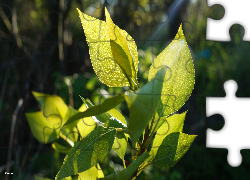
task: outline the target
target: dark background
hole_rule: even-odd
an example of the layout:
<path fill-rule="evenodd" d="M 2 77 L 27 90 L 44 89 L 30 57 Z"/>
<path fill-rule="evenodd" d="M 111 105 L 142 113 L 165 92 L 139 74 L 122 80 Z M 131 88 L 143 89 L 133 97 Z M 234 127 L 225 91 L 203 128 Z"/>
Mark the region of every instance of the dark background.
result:
<path fill-rule="evenodd" d="M 62 97 L 66 104 L 78 109 L 82 102 L 78 95 L 89 99 L 96 104 L 105 98 L 100 90 L 105 90 L 110 94 L 117 94 L 126 90 L 122 88 L 110 88 L 100 82 L 94 72 L 90 61 L 87 43 L 76 8 L 87 14 L 105 21 L 104 6 L 108 8 L 113 22 L 132 36 L 137 44 L 139 56 L 139 69 L 138 78 L 141 85 L 146 83 L 149 68 L 154 59 L 173 39 L 181 23 L 183 23 L 184 33 L 192 54 L 195 67 L 195 86 L 191 97 L 178 112 L 188 111 L 184 127 L 184 133 L 198 135 L 187 154 L 173 168 L 159 168 L 152 166 L 139 175 L 138 179 L 245 179 L 250 176 L 250 155 L 249 150 L 242 150 L 242 164 L 238 167 L 231 167 L 227 162 L 227 149 L 216 149 L 206 148 L 206 129 L 211 128 L 219 131 L 225 123 L 222 115 L 216 115 L 206 118 L 206 96 L 224 97 L 226 95 L 223 86 L 224 82 L 229 79 L 234 79 L 238 84 L 237 97 L 250 97 L 250 79 L 249 42 L 243 42 L 244 28 L 239 25 L 233 25 L 229 30 L 231 41 L 227 42 L 206 41 L 206 21 L 208 17 L 215 19 L 221 19 L 225 11 L 222 6 L 217 5 L 212 8 L 208 8 L 205 0 L 140 0 L 136 1 L 128 0 L 53 0 L 49 1 L 41 0 L 1 0 L 0 5 L 0 154 L 0 179 L 35 179 L 35 176 L 54 179 L 63 161 L 64 155 L 54 151 L 50 144 L 41 144 L 33 137 L 24 113 L 40 110 L 38 105 L 31 93 L 32 90 L 49 94 L 56 94 Z M 101 166 L 105 175 L 119 169 L 122 163 L 118 157 L 111 154 L 107 160 Z M 124 102 L 119 107 L 126 118 L 128 117 L 128 111 Z M 8 171 L 14 175 L 4 175 Z M 70 93 L 70 88 L 74 90 Z"/>

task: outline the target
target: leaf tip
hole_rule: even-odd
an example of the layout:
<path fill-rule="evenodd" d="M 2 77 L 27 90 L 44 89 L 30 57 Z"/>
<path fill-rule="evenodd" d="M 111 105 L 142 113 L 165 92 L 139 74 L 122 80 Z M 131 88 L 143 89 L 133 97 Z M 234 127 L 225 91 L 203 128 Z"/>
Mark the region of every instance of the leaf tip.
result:
<path fill-rule="evenodd" d="M 106 7 L 105 8 L 105 13 L 106 19 L 109 18 L 110 18 L 110 15 Z M 107 21 L 108 20 L 106 20 L 106 21 Z"/>
<path fill-rule="evenodd" d="M 177 33 L 174 40 L 183 39 L 185 39 L 185 37 L 183 32 L 182 23 L 181 23 Z"/>
<path fill-rule="evenodd" d="M 82 12 L 77 8 L 76 9 L 78 12 L 80 16 Z"/>

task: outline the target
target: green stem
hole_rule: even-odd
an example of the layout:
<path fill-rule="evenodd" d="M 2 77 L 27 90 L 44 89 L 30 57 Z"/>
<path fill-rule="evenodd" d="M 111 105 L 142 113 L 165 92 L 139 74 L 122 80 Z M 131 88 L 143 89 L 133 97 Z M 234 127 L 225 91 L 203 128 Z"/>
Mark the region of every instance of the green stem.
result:
<path fill-rule="evenodd" d="M 74 145 L 74 144 L 68 137 L 61 133 L 60 132 L 60 137 L 63 138 L 72 148 Z"/>
<path fill-rule="evenodd" d="M 129 148 L 130 152 L 132 156 L 132 159 L 135 160 L 135 158 L 133 154 L 132 149 L 126 137 L 125 139 Z"/>
<path fill-rule="evenodd" d="M 146 163 L 145 165 L 138 169 L 138 171 L 137 175 L 139 175 L 142 171 L 142 170 L 151 164 L 153 163 L 151 161 L 150 163 Z"/>
<path fill-rule="evenodd" d="M 160 120 L 160 117 L 159 117 L 155 125 L 153 130 L 150 135 L 149 139 L 146 145 L 146 149 L 147 149 L 150 143 L 154 133 L 155 133 L 156 128 Z M 153 124 L 150 125 L 153 126 Z M 151 128 L 151 127 L 150 126 L 150 128 Z"/>
<path fill-rule="evenodd" d="M 123 158 L 122 160 L 124 168 L 125 170 L 126 168 L 125 160 Z"/>

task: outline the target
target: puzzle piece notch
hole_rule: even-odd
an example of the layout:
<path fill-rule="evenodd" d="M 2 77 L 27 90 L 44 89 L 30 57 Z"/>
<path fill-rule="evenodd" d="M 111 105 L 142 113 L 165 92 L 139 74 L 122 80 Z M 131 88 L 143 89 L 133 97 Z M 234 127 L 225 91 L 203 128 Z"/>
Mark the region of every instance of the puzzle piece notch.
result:
<path fill-rule="evenodd" d="M 210 18 L 207 19 L 207 29 L 206 38 L 207 40 L 220 41 L 230 41 L 229 31 L 230 27 L 234 24 L 238 24 L 242 25 L 245 29 L 245 34 L 243 38 L 243 41 L 250 41 L 250 24 L 248 18 L 250 16 L 250 12 L 248 8 L 249 6 L 247 5 L 248 1 L 242 0 L 237 1 L 231 0 L 207 0 L 207 5 L 210 7 L 216 4 L 218 4 L 222 5 L 225 9 L 225 13 L 224 17 L 220 20 L 214 20 Z"/>
<path fill-rule="evenodd" d="M 242 158 L 240 152 L 241 149 L 250 149 L 250 143 L 248 143 L 248 138 L 250 135 L 249 129 L 250 121 L 247 121 L 247 118 L 250 118 L 248 112 L 250 105 L 250 98 L 236 98 L 235 94 L 237 90 L 237 84 L 234 80 L 230 80 L 224 83 L 224 88 L 226 92 L 226 97 L 206 97 L 206 107 L 207 105 L 206 115 L 210 116 L 214 114 L 221 114 L 225 119 L 225 124 L 224 128 L 220 131 L 214 131 L 210 129 L 207 129 L 207 140 L 206 147 L 213 148 L 228 148 L 228 162 L 232 167 L 236 167 L 240 165 L 242 161 Z"/>

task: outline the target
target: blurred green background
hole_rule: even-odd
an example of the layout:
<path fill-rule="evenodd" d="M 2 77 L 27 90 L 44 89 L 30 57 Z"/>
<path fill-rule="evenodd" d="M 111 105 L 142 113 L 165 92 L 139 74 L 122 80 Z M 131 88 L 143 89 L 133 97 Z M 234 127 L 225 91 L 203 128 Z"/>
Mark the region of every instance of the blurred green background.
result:
<path fill-rule="evenodd" d="M 241 166 L 233 168 L 227 164 L 227 149 L 206 149 L 206 129 L 211 128 L 215 130 L 221 129 L 224 124 L 224 119 L 220 114 L 206 118 L 206 96 L 225 96 L 223 85 L 226 80 L 233 79 L 238 83 L 237 97 L 249 97 L 250 93 L 250 79 L 248 73 L 250 69 L 250 63 L 249 42 L 243 42 L 244 28 L 239 25 L 233 25 L 229 30 L 231 41 L 227 42 L 206 41 L 206 21 L 208 17 L 215 19 L 221 19 L 225 12 L 224 8 L 218 5 L 208 9 L 205 0 L 79 0 L 2 0 L 0 5 L 0 152 L 0 179 L 25 179 L 54 178 L 64 160 L 64 155 L 54 151 L 50 144 L 41 144 L 33 137 L 25 116 L 25 112 L 38 111 L 39 107 L 31 93 L 31 90 L 51 94 L 56 94 L 62 97 L 66 104 L 78 109 L 82 102 L 79 96 L 90 99 L 94 104 L 98 104 L 109 96 L 124 92 L 127 88 L 110 88 L 100 82 L 94 72 L 90 61 L 87 43 L 76 8 L 89 15 L 105 21 L 104 7 L 108 8 L 114 23 L 129 33 L 134 39 L 138 47 L 139 59 L 139 67 L 138 80 L 141 86 L 147 82 L 147 76 L 149 68 L 154 59 L 173 39 L 181 23 L 183 24 L 184 33 L 191 51 L 195 67 L 195 87 L 191 97 L 179 112 L 188 111 L 183 131 L 188 134 L 197 134 L 198 136 L 188 152 L 181 161 L 171 168 L 160 168 L 150 165 L 137 179 L 172 179 L 176 180 L 187 179 L 246 179 L 250 174 L 250 155 L 249 150 L 241 150 L 243 162 Z M 122 168 L 122 161 L 114 153 L 109 156 L 105 162 L 100 164 L 105 175 L 109 174 Z M 127 120 L 129 113 L 125 102 L 116 108 L 120 110 Z M 4 175 L 8 168 L 14 175 Z M 125 158 L 130 159 L 129 151 Z"/>

